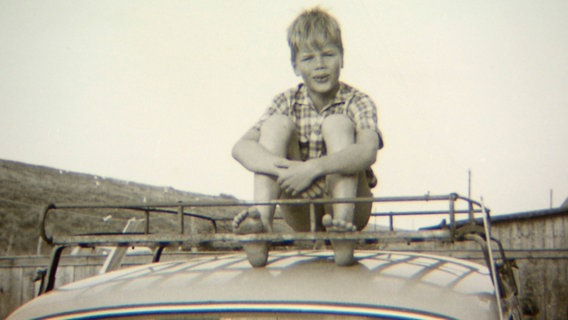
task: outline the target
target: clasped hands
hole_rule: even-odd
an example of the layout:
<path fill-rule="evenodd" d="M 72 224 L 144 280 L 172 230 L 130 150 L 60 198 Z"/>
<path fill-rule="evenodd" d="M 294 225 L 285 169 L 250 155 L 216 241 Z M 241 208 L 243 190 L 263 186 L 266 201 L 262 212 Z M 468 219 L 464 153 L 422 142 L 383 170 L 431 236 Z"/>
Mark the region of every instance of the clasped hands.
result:
<path fill-rule="evenodd" d="M 325 183 L 317 183 L 318 175 L 318 169 L 312 161 L 295 161 L 284 159 L 275 163 L 278 173 L 277 178 L 277 182 L 283 191 L 292 196 L 300 196 L 306 198 L 314 198 L 323 194 L 325 186 Z"/>

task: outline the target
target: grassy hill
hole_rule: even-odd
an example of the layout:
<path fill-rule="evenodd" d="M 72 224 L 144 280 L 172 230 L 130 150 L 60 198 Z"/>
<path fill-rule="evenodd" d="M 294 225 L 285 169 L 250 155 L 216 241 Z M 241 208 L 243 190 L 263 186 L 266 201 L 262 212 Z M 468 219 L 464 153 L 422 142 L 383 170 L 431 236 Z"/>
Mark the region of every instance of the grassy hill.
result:
<path fill-rule="evenodd" d="M 123 204 L 170 203 L 200 199 L 235 200 L 227 196 L 210 196 L 177 190 L 167 187 L 158 187 L 86 174 L 69 172 L 63 170 L 4 160 L 0 160 L 0 256 L 34 254 L 38 251 L 39 217 L 46 204 L 54 203 L 58 205 L 67 204 Z M 50 232 L 66 232 L 70 233 L 79 231 L 100 232 L 104 230 L 121 231 L 128 219 L 138 216 L 136 212 L 119 213 L 110 211 L 99 210 L 83 211 L 77 212 L 66 212 L 57 217 L 56 221 L 50 225 Z M 165 217 L 152 218 L 152 232 L 177 232 L 175 215 L 162 215 Z M 216 207 L 214 208 L 196 208 L 192 212 L 203 214 L 219 218 L 230 218 L 243 208 L 235 207 Z M 200 221 L 193 227 L 204 233 L 212 230 L 210 224 Z M 219 226 L 222 231 L 229 231 L 229 222 Z M 42 254 L 48 252 L 45 245 L 40 245 Z"/>

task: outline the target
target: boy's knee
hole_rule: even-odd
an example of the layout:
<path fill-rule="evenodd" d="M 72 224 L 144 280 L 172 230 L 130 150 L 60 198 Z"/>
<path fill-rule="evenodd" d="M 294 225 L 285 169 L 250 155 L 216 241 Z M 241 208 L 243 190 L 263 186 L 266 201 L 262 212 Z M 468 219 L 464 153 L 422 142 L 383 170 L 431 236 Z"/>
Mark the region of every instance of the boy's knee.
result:
<path fill-rule="evenodd" d="M 322 125 L 322 134 L 328 148 L 328 151 L 333 152 L 343 148 L 348 145 L 354 143 L 355 139 L 355 127 L 353 123 L 347 116 L 343 115 L 332 115 L 327 117 L 326 117 Z"/>
<path fill-rule="evenodd" d="M 290 144 L 297 139 L 295 135 L 295 125 L 287 116 L 281 115 L 274 115 L 264 121 L 260 131 L 259 143 L 272 152 L 281 156 L 286 156 L 291 153 L 290 148 Z"/>
<path fill-rule="evenodd" d="M 355 128 L 353 123 L 347 116 L 339 114 L 340 115 L 331 115 L 325 118 L 322 124 L 322 133 L 324 136 L 329 135 L 345 135 L 354 136 Z"/>
<path fill-rule="evenodd" d="M 273 115 L 266 120 L 261 127 L 261 134 L 275 134 L 279 135 L 292 133 L 294 131 L 295 127 L 294 123 L 286 116 L 282 115 Z"/>

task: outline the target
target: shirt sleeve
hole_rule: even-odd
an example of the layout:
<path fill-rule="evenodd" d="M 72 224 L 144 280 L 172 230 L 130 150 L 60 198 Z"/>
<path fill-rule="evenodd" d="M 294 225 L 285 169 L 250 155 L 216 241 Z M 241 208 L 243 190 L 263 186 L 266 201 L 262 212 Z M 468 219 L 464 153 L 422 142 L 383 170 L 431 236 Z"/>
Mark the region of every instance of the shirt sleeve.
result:
<path fill-rule="evenodd" d="M 287 91 L 276 96 L 273 100 L 269 106 L 264 112 L 260 118 L 255 124 L 252 129 L 259 131 L 263 123 L 269 118 L 273 115 L 284 115 L 288 116 L 290 113 L 289 109 L 290 107 L 290 95 L 291 93 Z"/>
<path fill-rule="evenodd" d="M 378 134 L 379 142 L 378 149 L 382 149 L 384 145 L 382 134 L 378 126 L 377 113 L 377 109 L 375 104 L 369 96 L 365 94 L 359 94 L 354 97 L 349 107 L 348 113 L 351 117 L 355 125 L 355 128 L 357 131 L 365 129 L 369 129 L 374 131 Z"/>

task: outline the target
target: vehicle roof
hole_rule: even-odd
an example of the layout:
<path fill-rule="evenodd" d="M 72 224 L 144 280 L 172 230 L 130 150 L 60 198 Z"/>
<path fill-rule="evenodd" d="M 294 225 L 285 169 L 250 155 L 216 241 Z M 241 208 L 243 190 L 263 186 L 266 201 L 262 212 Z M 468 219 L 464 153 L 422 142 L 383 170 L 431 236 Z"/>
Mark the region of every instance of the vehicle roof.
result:
<path fill-rule="evenodd" d="M 471 262 L 444 257 L 412 253 L 373 251 L 357 251 L 356 256 L 358 263 L 350 267 L 337 267 L 333 261 L 333 251 L 272 251 L 266 268 L 252 268 L 243 253 L 201 256 L 185 261 L 162 262 L 115 271 L 64 286 L 31 301 L 18 310 L 8 319 L 61 318 L 72 314 L 74 319 L 84 316 L 138 313 L 161 308 L 175 308 L 179 311 L 194 312 L 239 310 L 249 312 L 253 311 L 304 310 L 331 310 L 339 306 L 341 310 L 351 309 L 351 314 L 390 316 L 397 319 L 418 318 L 418 312 L 426 319 L 489 319 L 496 318 L 494 289 L 487 268 Z"/>

